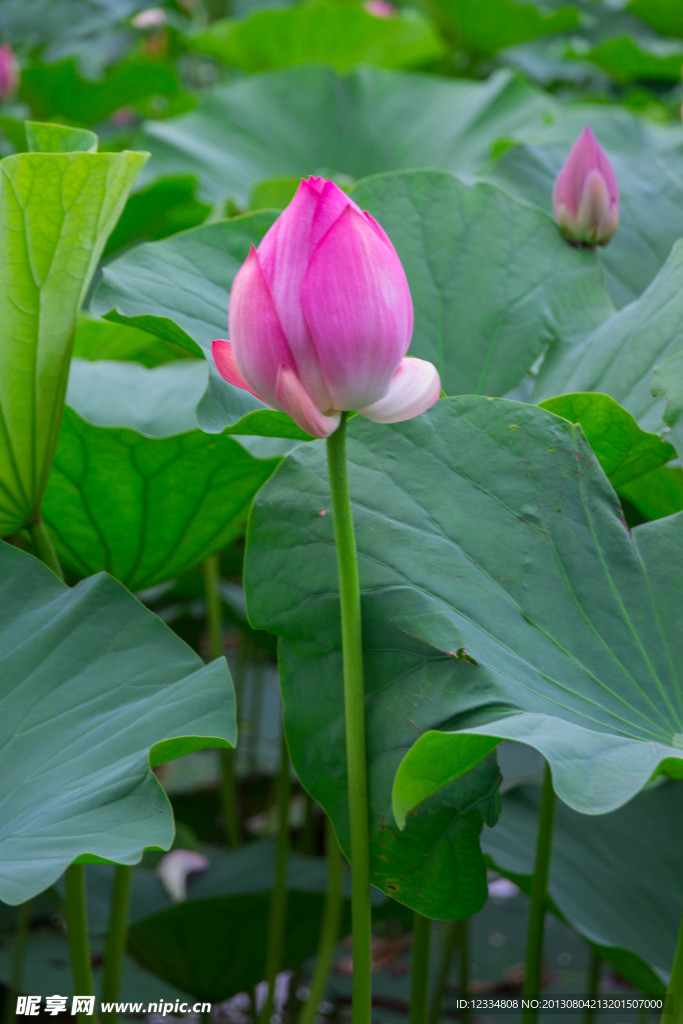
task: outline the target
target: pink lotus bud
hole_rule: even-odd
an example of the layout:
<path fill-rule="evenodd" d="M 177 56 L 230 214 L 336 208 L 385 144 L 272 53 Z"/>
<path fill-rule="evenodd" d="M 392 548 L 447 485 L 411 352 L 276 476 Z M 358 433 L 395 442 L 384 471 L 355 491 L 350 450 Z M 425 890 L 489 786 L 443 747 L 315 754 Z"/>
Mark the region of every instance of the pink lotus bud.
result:
<path fill-rule="evenodd" d="M 366 0 L 363 4 L 364 9 L 369 13 L 377 17 L 386 18 L 391 18 L 395 16 L 397 12 L 397 8 L 388 0 Z"/>
<path fill-rule="evenodd" d="M 10 44 L 4 44 L 0 46 L 0 102 L 12 98 L 18 88 L 20 75 L 18 63 Z"/>
<path fill-rule="evenodd" d="M 614 171 L 604 151 L 596 141 L 589 127 L 586 127 L 573 145 L 567 160 L 556 178 L 553 190 L 553 211 L 560 230 L 570 242 L 585 246 L 606 245 L 617 230 L 619 218 L 619 191 Z"/>
<path fill-rule="evenodd" d="M 214 340 L 213 355 L 219 372 L 231 384 L 247 389 L 275 408 L 286 411 L 303 430 L 316 437 L 326 437 L 338 427 L 341 410 L 355 410 L 379 422 L 397 422 L 421 414 L 439 398 L 440 382 L 435 366 L 420 359 L 404 358 L 410 342 L 413 323 L 412 300 L 403 268 L 390 239 L 376 221 L 332 182 L 313 177 L 301 183 L 292 201 L 248 257 L 235 278 L 230 298 L 229 323 L 231 341 Z"/>

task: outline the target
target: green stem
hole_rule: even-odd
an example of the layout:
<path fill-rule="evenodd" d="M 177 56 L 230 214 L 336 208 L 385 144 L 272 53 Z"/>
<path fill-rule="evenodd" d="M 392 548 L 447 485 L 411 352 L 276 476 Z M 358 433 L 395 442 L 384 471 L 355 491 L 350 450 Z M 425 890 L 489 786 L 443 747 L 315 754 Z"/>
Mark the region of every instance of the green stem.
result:
<path fill-rule="evenodd" d="M 430 1024 L 439 1024 L 442 1012 L 448 979 L 455 949 L 460 937 L 460 922 L 456 921 L 443 922 L 441 932 L 440 955 L 438 974 L 432 1001 L 431 1011 L 429 1019 Z"/>
<path fill-rule="evenodd" d="M 72 864 L 66 871 L 66 919 L 75 994 L 83 996 L 94 995 L 94 990 L 89 945 L 86 902 L 85 871 L 83 865 Z M 79 1012 L 77 1016 L 78 1024 L 94 1024 L 93 1016 Z"/>
<path fill-rule="evenodd" d="M 523 991 L 523 996 L 528 997 L 536 996 L 540 992 L 544 926 L 556 802 L 549 765 L 546 762 L 542 791 L 534 871 L 531 884 L 531 898 L 527 940 L 526 963 Z M 537 1018 L 538 1010 L 529 1008 L 522 1013 L 522 1024 L 534 1024 Z"/>
<path fill-rule="evenodd" d="M 203 574 L 209 638 L 209 646 L 211 661 L 224 656 L 223 639 L 223 616 L 219 585 L 220 581 L 220 563 L 218 555 L 212 555 L 203 562 Z M 223 748 L 218 751 L 220 774 L 219 792 L 227 845 L 231 847 L 238 847 L 241 842 L 233 750 Z"/>
<path fill-rule="evenodd" d="M 61 579 L 64 579 L 62 568 L 46 527 L 42 520 L 38 520 L 30 525 L 29 530 L 31 538 L 37 557 Z"/>
<path fill-rule="evenodd" d="M 463 999 L 469 999 L 470 978 L 469 971 L 469 953 L 470 921 L 469 917 L 461 920 L 459 932 L 460 940 L 460 993 Z M 468 1007 L 461 1011 L 460 1018 L 462 1024 L 466 1024 L 470 1019 L 470 1012 Z"/>
<path fill-rule="evenodd" d="M 326 441 L 339 581 L 344 682 L 344 695 L 352 881 L 353 998 L 352 1017 L 354 1024 L 370 1024 L 372 1009 L 372 966 L 369 844 L 369 813 L 367 775 L 361 605 L 356 548 L 346 466 L 345 441 L 347 413 L 342 413 L 340 426 Z"/>
<path fill-rule="evenodd" d="M 428 1018 L 428 1003 L 430 970 L 431 920 L 415 912 L 413 927 L 412 970 L 411 979 L 410 1014 L 410 1024 L 425 1024 Z"/>
<path fill-rule="evenodd" d="M 274 1009 L 275 983 L 278 972 L 281 968 L 285 939 L 287 892 L 287 865 L 289 842 L 289 807 L 291 786 L 290 777 L 290 766 L 286 740 L 283 727 L 281 742 L 281 759 L 277 785 L 277 804 L 278 832 L 276 856 L 275 879 L 271 899 L 266 949 L 265 979 L 267 984 L 266 1000 L 259 1017 L 260 1024 L 269 1024 Z"/>
<path fill-rule="evenodd" d="M 682 917 L 675 955 L 668 987 L 666 997 L 671 1004 L 671 1013 L 662 1015 L 662 1024 L 683 1024 L 683 917 Z"/>
<path fill-rule="evenodd" d="M 332 966 L 335 950 L 339 935 L 343 905 L 342 894 L 342 856 L 336 835 L 330 821 L 326 818 L 326 854 L 328 869 L 328 887 L 325 899 L 315 971 L 312 979 L 308 998 L 299 1019 L 299 1024 L 314 1024 L 318 1008 L 324 997 L 328 979 Z"/>
<path fill-rule="evenodd" d="M 595 997 L 598 993 L 602 963 L 602 959 L 597 951 L 591 948 L 590 955 L 586 993 L 590 997 Z M 583 1019 L 583 1024 L 592 1024 L 596 1016 L 596 1011 L 590 1004 L 585 1011 Z"/>
<path fill-rule="evenodd" d="M 119 998 L 121 969 L 127 941 L 128 915 L 132 878 L 132 867 L 118 864 L 115 868 L 111 898 L 109 919 L 104 960 L 101 994 L 101 1001 L 106 1002 L 114 1002 Z M 102 1014 L 103 1024 L 116 1024 L 117 1012 L 113 1010 Z"/>
<path fill-rule="evenodd" d="M 17 908 L 17 912 L 12 957 L 6 999 L 6 1021 L 14 1021 L 16 1013 L 17 997 L 21 993 L 22 987 L 26 948 L 29 934 L 31 913 L 31 900 L 21 903 Z"/>

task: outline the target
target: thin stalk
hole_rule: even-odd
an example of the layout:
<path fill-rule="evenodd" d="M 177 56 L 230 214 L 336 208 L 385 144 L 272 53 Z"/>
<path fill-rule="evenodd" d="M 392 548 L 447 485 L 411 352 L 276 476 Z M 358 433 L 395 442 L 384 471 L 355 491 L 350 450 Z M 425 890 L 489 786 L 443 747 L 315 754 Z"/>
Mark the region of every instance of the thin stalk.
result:
<path fill-rule="evenodd" d="M 209 638 L 209 646 L 211 661 L 224 655 L 223 643 L 223 614 L 219 587 L 220 581 L 220 564 L 218 555 L 213 555 L 203 562 L 203 574 Z M 219 793 L 225 829 L 227 846 L 235 848 L 240 845 L 241 841 L 234 762 L 234 750 L 224 748 L 218 750 L 220 777 Z"/>
<path fill-rule="evenodd" d="M 31 912 L 31 900 L 18 905 L 15 928 L 13 947 L 8 986 L 6 996 L 6 1021 L 13 1021 L 16 1015 L 17 997 L 21 994 L 26 950 L 29 935 Z"/>
<path fill-rule="evenodd" d="M 527 939 L 526 962 L 523 995 L 528 998 L 536 995 L 540 992 L 544 927 L 556 800 L 549 766 L 546 761 L 541 801 L 534 871 L 531 884 L 531 898 Z M 522 1013 L 522 1024 L 534 1024 L 538 1013 L 537 1009 L 528 1008 Z"/>
<path fill-rule="evenodd" d="M 94 995 L 94 990 L 89 945 L 86 902 L 85 871 L 83 865 L 72 864 L 66 871 L 66 919 L 75 994 L 83 996 Z M 93 1016 L 79 1011 L 77 1018 L 78 1024 L 93 1024 Z"/>
<path fill-rule="evenodd" d="M 431 934 L 431 920 L 419 914 L 414 913 L 410 1009 L 410 1024 L 425 1024 L 428 1017 L 428 1007 L 430 964 Z"/>
<path fill-rule="evenodd" d="M 281 967 L 285 940 L 287 892 L 287 864 L 289 844 L 289 807 L 291 786 L 289 756 L 283 727 L 281 742 L 281 755 L 280 768 L 277 783 L 277 808 L 278 830 L 275 877 L 271 898 L 266 950 L 265 980 L 267 985 L 266 1000 L 259 1016 L 259 1024 L 269 1024 L 274 1008 L 275 986 L 277 975 Z"/>
<path fill-rule="evenodd" d="M 372 1008 L 371 977 L 372 962 L 369 845 L 369 822 L 365 722 L 365 699 L 363 675 L 361 606 L 356 547 L 346 465 L 345 440 L 347 413 L 342 413 L 340 426 L 326 441 L 339 581 L 344 682 L 344 694 L 352 880 L 353 999 L 352 1016 L 354 1024 L 370 1024 Z"/>
<path fill-rule="evenodd" d="M 127 942 L 128 918 L 132 878 L 132 867 L 124 865 L 116 865 L 114 875 L 104 961 L 101 994 L 101 1002 L 115 1002 L 119 998 L 121 970 Z M 102 1012 L 102 1021 L 106 1024 L 116 1024 L 118 1014 L 115 1010 Z"/>
<path fill-rule="evenodd" d="M 469 958 L 470 918 L 464 918 L 460 923 L 460 993 L 463 999 L 468 999 L 470 984 Z M 465 1007 L 461 1012 L 460 1017 L 462 1024 L 467 1024 L 470 1018 L 469 1008 Z"/>
<path fill-rule="evenodd" d="M 602 959 L 599 954 L 595 949 L 591 949 L 588 970 L 588 975 L 586 992 L 589 997 L 595 997 L 598 993 L 602 963 Z M 592 1024 L 596 1016 L 596 1009 L 590 1005 L 586 1008 L 583 1018 L 583 1024 Z"/>
<path fill-rule="evenodd" d="M 325 899 L 315 971 L 311 982 L 309 994 L 299 1019 L 299 1024 L 314 1024 L 318 1007 L 323 1000 L 334 957 L 335 950 L 339 935 L 343 905 L 342 894 L 342 856 L 336 835 L 330 821 L 326 818 L 326 854 L 328 869 L 328 887 Z"/>
<path fill-rule="evenodd" d="M 675 955 L 668 987 L 666 997 L 671 1004 L 671 1014 L 662 1013 L 662 1024 L 683 1024 L 683 917 L 682 917 Z"/>
<path fill-rule="evenodd" d="M 61 579 L 64 579 L 63 572 L 57 555 L 45 525 L 42 520 L 38 520 L 30 525 L 29 530 L 31 538 L 37 557 Z"/>
<path fill-rule="evenodd" d="M 444 922 L 441 939 L 439 967 L 433 996 L 429 1020 L 430 1024 L 439 1024 L 442 1013 L 448 978 L 456 946 L 460 938 L 460 922 L 456 921 Z"/>

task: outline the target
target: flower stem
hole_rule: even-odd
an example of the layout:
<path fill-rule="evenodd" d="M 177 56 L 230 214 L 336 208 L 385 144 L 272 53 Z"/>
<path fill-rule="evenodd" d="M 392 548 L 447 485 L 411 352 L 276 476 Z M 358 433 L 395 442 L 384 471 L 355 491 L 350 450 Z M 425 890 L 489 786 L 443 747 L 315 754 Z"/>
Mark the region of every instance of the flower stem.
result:
<path fill-rule="evenodd" d="M 9 980 L 6 996 L 6 1021 L 12 1021 L 16 1018 L 17 996 L 21 994 L 23 977 L 23 971 L 30 926 L 32 901 L 28 900 L 17 907 L 17 912 Z"/>
<path fill-rule="evenodd" d="M 410 1024 L 425 1024 L 428 1018 L 428 1003 L 430 968 L 431 929 L 431 920 L 415 912 L 413 927 L 413 940 L 410 1009 Z"/>
<path fill-rule="evenodd" d="M 219 587 L 220 581 L 220 564 L 218 555 L 212 555 L 203 562 L 203 574 L 209 638 L 209 646 L 211 661 L 224 656 L 223 641 L 223 614 Z M 227 843 L 229 847 L 238 847 L 241 842 L 234 764 L 234 751 L 230 749 L 221 749 L 217 751 L 219 759 L 220 775 L 220 798 Z"/>
<path fill-rule="evenodd" d="M 683 1024 L 683 916 L 682 916 L 676 951 L 666 995 L 667 1000 L 671 1003 L 671 1014 L 663 1013 L 661 1020 L 667 1024 Z"/>
<path fill-rule="evenodd" d="M 314 1024 L 319 1006 L 323 999 L 334 956 L 335 950 L 339 935 L 343 903 L 342 898 L 342 856 L 336 835 L 330 821 L 326 818 L 326 854 L 328 869 L 328 887 L 325 900 L 316 965 L 308 998 L 299 1019 L 299 1024 Z"/>
<path fill-rule="evenodd" d="M 438 974 L 432 1000 L 429 1024 L 439 1024 L 441 1017 L 449 972 L 453 958 L 454 950 L 459 938 L 458 922 L 454 921 L 442 922 L 440 933 L 440 953 Z"/>
<path fill-rule="evenodd" d="M 526 998 L 536 996 L 540 992 L 542 960 L 544 924 L 556 802 L 549 765 L 546 763 L 543 783 L 534 869 L 531 885 L 531 899 L 527 939 L 526 963 L 523 994 Z M 522 1024 L 534 1024 L 537 1018 L 538 1010 L 529 1008 L 522 1013 Z"/>
<path fill-rule="evenodd" d="M 365 722 L 365 697 L 363 677 L 361 602 L 356 548 L 347 474 L 345 443 L 347 413 L 342 413 L 340 426 L 326 441 L 339 581 L 344 682 L 344 696 L 352 874 L 353 1003 L 352 1016 L 354 1024 L 371 1024 L 371 921 L 369 843 L 369 822 Z"/>
<path fill-rule="evenodd" d="M 83 865 L 73 864 L 66 869 L 66 919 L 75 994 L 82 996 L 94 996 L 94 990 L 89 945 L 86 902 L 85 871 Z M 77 1016 L 78 1024 L 93 1024 L 93 1016 L 80 1011 Z"/>
<path fill-rule="evenodd" d="M 596 950 L 591 948 L 588 969 L 588 976 L 586 992 L 589 997 L 593 997 L 597 996 L 599 987 L 602 962 L 600 955 Z M 592 1024 L 596 1016 L 596 1010 L 591 1004 L 586 1008 L 583 1018 L 583 1024 Z"/>
<path fill-rule="evenodd" d="M 459 923 L 460 951 L 460 988 L 461 996 L 465 999 L 469 999 L 470 983 L 470 917 L 462 919 Z M 470 1019 L 470 1013 L 469 1008 L 465 1008 L 460 1016 L 461 1024 L 466 1024 Z"/>
<path fill-rule="evenodd" d="M 62 569 L 57 555 L 45 525 L 41 520 L 37 520 L 30 525 L 29 530 L 34 549 L 38 558 L 57 575 L 60 579 L 64 578 Z"/>
<path fill-rule="evenodd" d="M 291 787 L 290 776 L 290 765 L 286 740 L 283 727 L 281 742 L 281 759 L 277 785 L 277 809 L 278 831 L 274 887 L 271 896 L 266 951 L 265 979 L 267 985 L 266 1000 L 259 1016 L 259 1024 L 269 1024 L 274 1007 L 276 977 L 281 968 L 285 941 L 287 893 L 287 864 L 289 844 L 289 807 Z"/>
<path fill-rule="evenodd" d="M 127 941 L 128 915 L 132 878 L 132 867 L 125 865 L 115 865 L 104 961 L 101 995 L 102 1002 L 114 1002 L 119 998 L 121 969 Z M 116 1024 L 118 1014 L 114 1009 L 102 1014 L 102 1019 L 105 1024 Z"/>

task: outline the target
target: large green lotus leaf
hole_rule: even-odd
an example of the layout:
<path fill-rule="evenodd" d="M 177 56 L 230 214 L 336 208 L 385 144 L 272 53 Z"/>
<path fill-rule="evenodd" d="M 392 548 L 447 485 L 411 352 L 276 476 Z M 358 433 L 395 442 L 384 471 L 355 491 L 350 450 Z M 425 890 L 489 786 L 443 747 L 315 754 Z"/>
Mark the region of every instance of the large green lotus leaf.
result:
<path fill-rule="evenodd" d="M 73 357 L 94 361 L 103 360 L 116 361 L 127 360 L 135 361 L 149 367 L 169 362 L 193 358 L 186 349 L 125 324 L 95 319 L 84 314 L 78 320 L 74 337 L 73 350 Z"/>
<path fill-rule="evenodd" d="M 654 396 L 664 395 L 667 403 L 664 415 L 664 421 L 671 429 L 671 439 L 680 457 L 683 458 L 683 348 L 673 355 L 665 359 L 655 370 L 655 378 L 652 388 Z"/>
<path fill-rule="evenodd" d="M 683 62 L 683 42 L 653 38 L 649 40 L 641 39 L 637 40 L 629 36 L 618 36 L 607 39 L 586 51 L 580 50 L 581 58 L 594 63 L 621 84 L 642 80 L 678 82 L 681 76 L 681 66 Z"/>
<path fill-rule="evenodd" d="M 150 370 L 136 363 L 88 362 L 73 360 L 64 421 L 42 510 L 62 562 L 72 571 L 83 576 L 105 569 L 133 590 L 142 590 L 193 568 L 243 534 L 252 497 L 276 467 L 278 458 L 257 458 L 232 437 L 207 435 L 196 427 L 195 408 L 206 386 L 207 372 L 204 361 L 184 360 Z"/>
<path fill-rule="evenodd" d="M 159 239 L 197 226 L 206 219 L 211 210 L 209 205 L 198 201 L 195 197 L 195 180 L 190 174 L 160 179 L 133 193 L 128 200 L 104 250 L 104 258 L 108 259 L 115 253 L 137 243 Z"/>
<path fill-rule="evenodd" d="M 598 393 L 580 393 L 557 396 L 540 403 L 542 407 L 572 422 L 580 425 L 603 470 L 615 489 L 619 489 L 676 457 L 676 451 L 670 444 L 663 442 L 659 435 L 643 431 L 632 416 L 609 396 Z"/>
<path fill-rule="evenodd" d="M 98 138 L 94 133 L 84 129 L 77 129 L 59 124 L 35 122 L 25 122 L 26 145 L 28 152 L 56 153 L 65 152 L 97 152 L 98 146 Z"/>
<path fill-rule="evenodd" d="M 109 233 L 116 222 L 132 184 L 146 158 L 142 153 L 101 154 L 91 153 L 26 153 L 5 158 L 0 165 L 0 357 L 0 537 L 14 533 L 37 514 L 52 460 L 65 391 L 72 336 L 77 313 Z"/>
<path fill-rule="evenodd" d="M 579 814 L 560 802 L 556 813 L 548 893 L 554 910 L 588 941 L 599 948 L 601 956 L 636 984 L 642 984 L 641 976 L 656 974 L 645 991 L 655 993 L 662 990 L 671 969 L 683 905 L 680 851 L 683 845 L 683 787 L 671 782 L 645 791 L 625 807 L 598 819 Z M 486 830 L 481 844 L 497 869 L 528 889 L 533 871 L 541 788 L 530 783 L 514 788 L 504 796 L 501 816 L 494 830 Z"/>
<path fill-rule="evenodd" d="M 187 901 L 136 919 L 129 929 L 128 950 L 146 969 L 197 998 L 217 1002 L 249 989 L 262 980 L 274 870 L 274 851 L 271 843 L 256 843 L 213 859 L 207 872 L 190 879 Z M 324 899 L 327 886 L 327 869 L 323 860 L 290 853 L 288 861 L 286 935 L 282 968 L 299 968 L 317 950 Z M 344 926 L 349 924 L 348 911 L 345 907 Z"/>
<path fill-rule="evenodd" d="M 637 15 L 663 35 L 683 38 L 683 10 L 677 0 L 631 0 L 627 5 L 627 11 Z"/>
<path fill-rule="evenodd" d="M 146 179 L 166 175 L 195 173 L 202 196 L 213 203 L 232 195 L 244 208 L 254 185 L 265 179 L 314 174 L 348 176 L 355 179 L 386 170 L 428 166 L 473 173 L 489 163 L 493 142 L 530 130 L 555 108 L 554 101 L 503 71 L 480 83 L 363 67 L 343 77 L 322 66 L 313 65 L 270 72 L 215 88 L 201 100 L 196 110 L 182 117 L 146 123 L 142 141 L 154 154 Z"/>
<path fill-rule="evenodd" d="M 683 242 L 677 242 L 660 272 L 643 294 L 629 305 L 620 310 L 578 344 L 562 342 L 550 350 L 539 372 L 536 390 L 539 399 L 567 392 L 596 391 L 607 393 L 628 410 L 644 430 L 661 430 L 665 400 L 661 397 L 653 397 L 653 384 L 660 387 L 654 375 L 656 368 L 683 348 L 683 291 L 680 286 L 683 269 Z M 674 364 L 680 374 L 680 361 Z"/>
<path fill-rule="evenodd" d="M 399 11 L 391 18 L 373 16 L 362 7 L 345 3 L 318 2 L 313 5 L 255 11 L 242 20 L 226 19 L 213 22 L 204 33 L 189 39 L 191 48 L 210 55 L 229 65 L 250 73 L 316 62 L 332 66 L 340 72 L 364 63 L 390 68 L 417 67 L 431 63 L 443 54 L 444 46 L 433 25 L 425 16 L 413 11 Z"/>
<path fill-rule="evenodd" d="M 543 35 L 563 32 L 576 28 L 579 24 L 578 8 L 571 6 L 563 6 L 556 10 L 538 4 L 526 3 L 515 0 L 490 0 L 486 7 L 486 16 L 482 17 L 482 9 L 479 0 L 431 0 L 433 9 L 441 14 L 458 47 L 479 56 L 488 56 L 500 50 Z"/>
<path fill-rule="evenodd" d="M 350 425 L 350 481 L 359 550 L 367 659 L 370 771 L 385 732 L 393 753 L 410 736 L 403 720 L 409 717 L 416 742 L 400 765 L 393 792 L 396 819 L 413 831 L 423 801 L 441 793 L 501 737 L 521 741 L 539 750 L 550 761 L 556 791 L 565 802 L 584 813 L 605 813 L 630 800 L 657 771 L 683 779 L 683 698 L 678 670 L 683 654 L 683 635 L 679 627 L 683 516 L 675 516 L 628 531 L 615 495 L 579 429 L 544 410 L 519 403 L 473 396 L 444 400 L 420 418 L 383 428 L 357 418 Z M 317 514 L 329 506 L 322 444 L 312 444 L 293 452 L 259 494 L 252 513 L 245 574 L 250 620 L 282 637 L 285 711 L 293 759 L 304 784 L 308 786 L 315 760 L 321 788 L 344 802 L 343 783 L 328 762 L 331 737 L 343 732 L 338 657 L 336 581 L 331 516 Z M 311 720 L 325 712 L 331 719 L 324 736 L 310 729 Z M 309 694 L 323 685 L 325 700 L 312 702 Z M 412 650 L 413 664 L 402 653 L 402 644 Z"/>
<path fill-rule="evenodd" d="M 180 89 L 177 73 L 171 64 L 142 56 L 131 56 L 103 73 L 101 80 L 94 81 L 81 76 L 76 60 L 69 59 L 55 63 L 34 62 L 22 72 L 20 98 L 26 102 L 37 120 L 45 120 L 54 117 L 84 125 L 97 125 L 121 107 L 133 105 L 149 117 L 152 113 L 151 99 L 162 96 L 167 104 L 171 98 L 177 100 Z"/>
<path fill-rule="evenodd" d="M 621 487 L 620 496 L 628 501 L 641 519 L 647 521 L 672 515 L 683 510 L 683 470 L 680 466 L 672 465 L 658 468 Z"/>
<path fill-rule="evenodd" d="M 415 325 L 410 354 L 432 361 L 438 367 L 445 392 L 502 395 L 518 384 L 544 349 L 558 337 L 574 339 L 601 322 L 613 311 L 605 290 L 601 269 L 589 253 L 568 248 L 549 216 L 485 183 L 468 185 L 451 173 L 440 171 L 413 171 L 369 177 L 352 191 L 352 198 L 379 221 L 394 243 L 406 271 L 415 307 Z"/>
<path fill-rule="evenodd" d="M 147 0 L 4 0 L 0 7 L 0 37 L 29 50 L 47 43 L 54 50 L 61 47 L 76 48 L 84 42 L 91 42 L 93 37 L 101 36 L 115 25 L 123 21 L 142 7 L 147 6 Z"/>
<path fill-rule="evenodd" d="M 173 819 L 170 805 L 150 766 L 208 746 L 226 747 L 235 743 L 234 695 L 224 659 L 204 667 L 199 657 L 112 578 L 103 574 L 89 579 L 70 590 L 36 559 L 8 545 L 0 544 L 0 650 L 4 666 L 0 683 L 3 710 L 0 749 L 3 818 L 0 830 L 0 899 L 15 905 L 49 887 L 74 859 L 86 855 L 128 864 L 137 863 L 146 847 L 169 848 L 173 838 Z"/>
<path fill-rule="evenodd" d="M 226 336 L 228 300 L 231 283 L 253 244 L 257 245 L 276 217 L 273 211 L 260 211 L 255 213 L 198 227 L 158 241 L 137 246 L 103 268 L 101 280 L 90 305 L 94 312 L 116 322 L 124 322 L 185 348 L 194 355 L 209 354 L 212 340 Z M 264 407 L 253 396 L 249 396 L 248 408 Z"/>
<path fill-rule="evenodd" d="M 620 225 L 608 247 L 598 250 L 597 257 L 604 263 L 610 294 L 616 305 L 620 307 L 640 296 L 662 267 L 675 241 L 683 235 L 683 134 L 680 129 L 659 148 L 652 133 L 640 130 L 640 123 L 635 119 L 616 121 L 608 135 L 596 114 L 586 112 L 576 127 L 576 136 L 585 124 L 590 124 L 607 153 L 615 171 L 620 191 Z M 553 182 L 565 160 L 573 137 L 561 143 L 552 138 L 547 145 L 521 145 L 511 148 L 502 156 L 491 179 L 513 193 L 550 211 Z"/>

